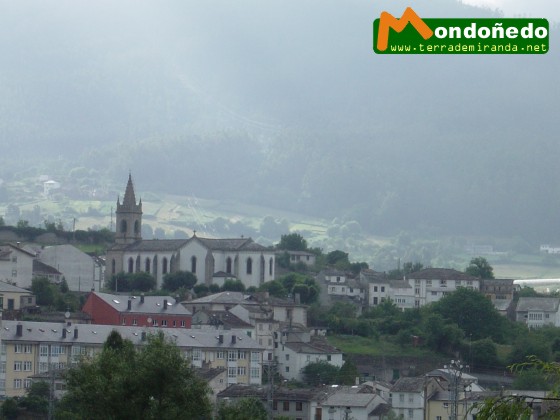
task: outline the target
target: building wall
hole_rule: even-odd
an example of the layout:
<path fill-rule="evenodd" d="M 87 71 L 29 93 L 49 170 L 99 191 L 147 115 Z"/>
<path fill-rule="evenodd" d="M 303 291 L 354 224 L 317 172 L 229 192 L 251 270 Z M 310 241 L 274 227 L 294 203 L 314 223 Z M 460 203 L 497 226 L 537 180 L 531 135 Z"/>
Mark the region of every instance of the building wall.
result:
<path fill-rule="evenodd" d="M 33 257 L 25 252 L 23 252 L 11 247 L 5 247 L 12 251 L 9 261 L 0 260 L 0 280 L 17 286 L 23 288 L 30 288 L 33 274 Z"/>
<path fill-rule="evenodd" d="M 120 317 L 118 312 L 113 308 L 93 293 L 91 293 L 88 298 L 81 311 L 89 314 L 92 318 L 92 324 L 113 325 L 120 325 Z"/>

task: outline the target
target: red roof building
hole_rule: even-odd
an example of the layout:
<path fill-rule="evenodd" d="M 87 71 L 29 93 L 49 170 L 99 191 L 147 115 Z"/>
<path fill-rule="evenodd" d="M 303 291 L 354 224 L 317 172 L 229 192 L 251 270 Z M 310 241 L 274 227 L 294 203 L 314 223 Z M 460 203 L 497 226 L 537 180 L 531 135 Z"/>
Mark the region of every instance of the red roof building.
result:
<path fill-rule="evenodd" d="M 82 311 L 92 316 L 92 324 L 134 326 L 164 327 L 179 328 L 191 328 L 192 314 L 174 299 L 168 296 L 136 296 L 114 295 L 96 292 L 90 292 Z"/>

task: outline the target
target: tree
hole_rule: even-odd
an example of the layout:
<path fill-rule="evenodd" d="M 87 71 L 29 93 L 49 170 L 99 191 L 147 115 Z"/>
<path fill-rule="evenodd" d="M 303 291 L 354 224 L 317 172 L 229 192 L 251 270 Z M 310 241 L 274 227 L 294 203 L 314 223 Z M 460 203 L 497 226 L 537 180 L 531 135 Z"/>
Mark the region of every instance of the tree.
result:
<path fill-rule="evenodd" d="M 477 257 L 471 259 L 469 266 L 465 269 L 465 273 L 470 275 L 476 277 L 483 279 L 494 279 L 493 269 L 486 259 L 482 257 Z"/>
<path fill-rule="evenodd" d="M 237 279 L 237 280 L 228 279 L 227 281 L 226 279 L 221 289 L 221 291 L 231 291 L 244 292 L 245 290 L 245 286 L 242 281 Z"/>
<path fill-rule="evenodd" d="M 53 286 L 50 282 L 48 278 L 44 277 L 37 277 L 32 279 L 32 292 L 36 297 L 36 301 L 38 305 L 48 306 L 52 306 L 54 303 L 56 294 Z"/>
<path fill-rule="evenodd" d="M 309 385 L 314 386 L 318 386 L 324 384 L 335 384 L 337 380 L 340 369 L 336 366 L 332 365 L 326 361 L 320 361 L 318 362 L 312 362 L 307 364 L 302 370 L 305 382 Z"/>
<path fill-rule="evenodd" d="M 335 250 L 328 253 L 326 259 L 327 264 L 335 266 L 338 268 L 343 269 L 349 268 L 350 263 L 348 258 L 349 254 L 339 250 Z"/>
<path fill-rule="evenodd" d="M 499 364 L 497 352 L 497 348 L 495 344 L 490 338 L 480 340 L 469 343 L 468 353 L 470 356 L 469 358 L 473 365 L 479 367 L 489 367 L 491 368 L 496 366 Z M 465 349 L 466 354 L 467 349 Z M 464 357 L 465 361 L 467 359 Z"/>
<path fill-rule="evenodd" d="M 247 419 L 264 420 L 268 419 L 268 414 L 264 405 L 259 399 L 252 397 L 248 398 L 242 398 L 232 402 L 222 402 L 219 406 L 218 411 L 217 420 L 243 420 Z"/>
<path fill-rule="evenodd" d="M 187 271 L 178 271 L 166 274 L 163 278 L 163 283 L 162 288 L 169 291 L 173 292 L 181 288 L 192 289 L 197 282 L 197 278 L 195 274 L 191 272 Z"/>
<path fill-rule="evenodd" d="M 208 418 L 211 412 L 207 384 L 197 377 L 177 346 L 164 338 L 163 332 L 148 336 L 147 343 L 143 348 L 136 350 L 130 341 L 123 339 L 116 331 L 110 335 L 102 351 L 91 360 L 85 359 L 67 372 L 67 392 L 61 401 L 58 411 L 58 416 L 79 419 L 111 419 Z"/>
<path fill-rule="evenodd" d="M 458 288 L 457 290 L 444 297 L 439 301 L 433 304 L 433 311 L 441 315 L 445 318 L 455 323 L 465 332 L 465 336 L 470 336 L 475 340 L 491 337 L 498 342 L 502 342 L 504 337 L 507 332 L 508 321 L 501 315 L 497 311 L 489 299 L 488 299 L 480 292 L 463 288 Z"/>
<path fill-rule="evenodd" d="M 297 251 L 307 251 L 307 241 L 303 237 L 303 236 L 297 233 L 292 233 L 290 234 L 281 235 L 281 238 L 277 248 L 282 250 Z"/>
<path fill-rule="evenodd" d="M 359 373 L 355 364 L 352 361 L 348 360 L 340 367 L 338 375 L 338 383 L 342 385 L 354 385 L 357 377 L 359 377 Z"/>
<path fill-rule="evenodd" d="M 534 413 L 533 404 L 536 398 L 530 395 L 523 395 L 523 393 L 518 393 L 511 395 L 500 395 L 486 399 L 484 402 L 476 404 L 471 408 L 471 412 L 476 415 L 477 420 L 527 419 L 535 418 Z M 557 402 L 560 396 L 559 390 L 560 382 L 560 364 L 552 362 L 545 362 L 532 355 L 524 362 L 510 366 L 510 371 L 519 372 L 527 371 L 540 373 L 552 386 L 552 390 L 546 397 L 547 400 L 552 400 Z M 547 412 L 537 414 L 538 418 L 557 419 L 560 413 L 560 407 L 556 404 L 549 404 Z M 521 386 L 528 383 L 522 382 Z"/>

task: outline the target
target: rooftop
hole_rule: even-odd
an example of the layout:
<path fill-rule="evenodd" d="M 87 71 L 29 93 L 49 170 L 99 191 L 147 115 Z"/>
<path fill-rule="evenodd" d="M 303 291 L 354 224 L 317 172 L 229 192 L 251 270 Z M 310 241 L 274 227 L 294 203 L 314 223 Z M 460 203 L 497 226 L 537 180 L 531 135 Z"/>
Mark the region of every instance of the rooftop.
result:
<path fill-rule="evenodd" d="M 125 313 L 139 313 L 160 314 L 164 312 L 171 315 L 189 315 L 192 313 L 182 305 L 176 303 L 175 299 L 169 296 L 144 296 L 144 302 L 142 303 L 141 296 L 114 295 L 100 292 L 91 292 L 119 312 Z M 131 310 L 128 309 L 128 303 L 130 300 Z M 164 307 L 165 301 L 167 301 L 167 307 Z"/>

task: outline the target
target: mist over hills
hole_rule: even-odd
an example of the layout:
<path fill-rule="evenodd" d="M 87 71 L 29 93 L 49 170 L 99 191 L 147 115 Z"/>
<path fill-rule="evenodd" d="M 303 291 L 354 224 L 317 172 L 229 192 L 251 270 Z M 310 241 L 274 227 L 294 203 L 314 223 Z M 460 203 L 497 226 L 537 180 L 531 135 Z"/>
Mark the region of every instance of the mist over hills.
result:
<path fill-rule="evenodd" d="M 0 107 L 0 143 L 5 146 L 0 157 L 0 177 L 7 181 L 17 178 L 24 169 L 47 172 L 60 178 L 69 177 L 73 168 L 84 166 L 96 181 L 122 184 L 130 168 L 142 189 L 215 198 L 222 197 L 328 217 L 355 220 L 369 232 L 387 234 L 405 230 L 460 234 L 519 235 L 532 240 L 559 242 L 560 173 L 558 132 L 559 58 L 555 52 L 540 56 L 377 56 L 372 52 L 371 25 L 382 9 L 399 15 L 408 4 L 401 1 L 270 1 L 245 0 L 241 2 L 58 1 L 6 3 L 0 26 Z M 452 0 L 420 1 L 413 7 L 423 17 L 492 16 L 492 11 L 470 7 Z M 551 48 L 558 39 L 558 28 L 551 32 Z"/>

